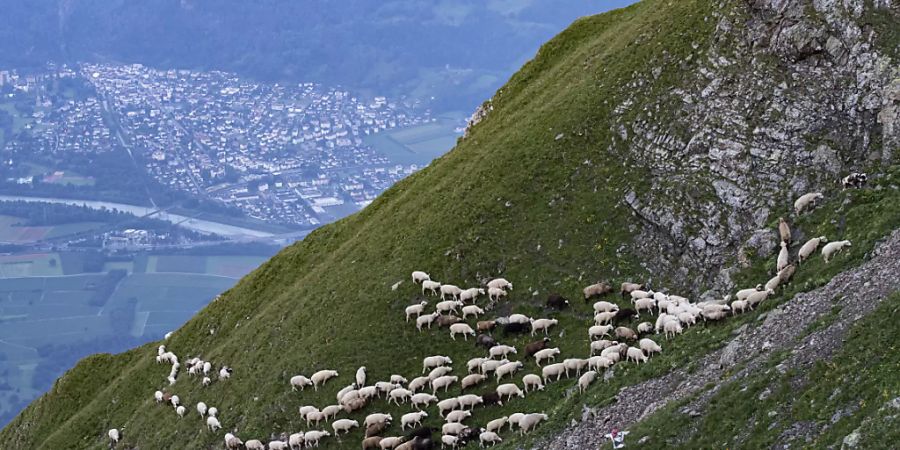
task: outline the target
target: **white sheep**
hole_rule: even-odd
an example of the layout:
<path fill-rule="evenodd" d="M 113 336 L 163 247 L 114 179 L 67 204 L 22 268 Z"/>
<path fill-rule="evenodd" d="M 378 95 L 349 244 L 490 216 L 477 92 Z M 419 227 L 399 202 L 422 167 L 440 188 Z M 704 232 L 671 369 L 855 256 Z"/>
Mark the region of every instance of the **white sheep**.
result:
<path fill-rule="evenodd" d="M 233 371 L 230 367 L 226 366 L 224 366 L 220 369 L 219 373 L 219 377 L 222 381 L 223 380 L 229 379 Z"/>
<path fill-rule="evenodd" d="M 454 422 L 449 423 L 445 423 L 442 427 L 440 432 L 444 435 L 458 435 L 468 427 L 462 423 Z"/>
<path fill-rule="evenodd" d="M 601 338 L 609 335 L 613 331 L 614 327 L 613 325 L 596 325 L 589 328 L 589 339 L 593 340 L 596 338 Z"/>
<path fill-rule="evenodd" d="M 566 371 L 563 363 L 555 363 L 542 367 L 542 377 L 545 383 L 547 383 L 551 376 L 556 376 L 557 382 Z"/>
<path fill-rule="evenodd" d="M 421 411 L 404 414 L 401 417 L 401 429 L 404 430 L 409 426 L 411 427 L 420 426 L 423 419 L 429 416 L 428 415 L 427 412 Z"/>
<path fill-rule="evenodd" d="M 115 446 L 119 441 L 121 439 L 121 435 L 118 429 L 113 428 L 109 430 L 107 434 L 109 438 L 111 443 Z"/>
<path fill-rule="evenodd" d="M 459 399 L 456 397 L 451 397 L 437 402 L 437 407 L 439 411 L 439 415 L 443 418 L 446 411 L 451 411 L 455 409 L 459 408 Z"/>
<path fill-rule="evenodd" d="M 317 390 L 319 385 L 323 385 L 330 379 L 338 376 L 338 372 L 333 370 L 320 370 L 312 375 L 310 378 L 313 384 L 315 390 Z"/>
<path fill-rule="evenodd" d="M 244 442 L 231 433 L 226 433 L 224 438 L 225 442 L 226 449 L 231 450 L 237 450 L 244 446 L 245 446 Z"/>
<path fill-rule="evenodd" d="M 449 423 L 457 423 L 462 422 L 467 418 L 471 417 L 471 412 L 464 410 L 455 410 L 448 413 L 445 418 L 445 421 Z"/>
<path fill-rule="evenodd" d="M 349 419 L 340 419 L 333 422 L 332 425 L 335 435 L 339 435 L 341 432 L 349 433 L 352 428 L 360 426 L 359 425 L 358 421 Z"/>
<path fill-rule="evenodd" d="M 430 394 L 424 393 L 418 393 L 411 396 L 410 400 L 412 404 L 417 410 L 421 410 L 420 406 L 424 405 L 426 406 L 433 402 L 435 402 L 438 400 L 436 396 Z"/>
<path fill-rule="evenodd" d="M 348 393 L 355 390 L 355 386 L 352 384 L 346 386 L 337 392 L 336 397 L 336 402 L 340 402 L 343 397 Z"/>
<path fill-rule="evenodd" d="M 498 432 L 502 430 L 502 429 L 508 422 L 509 416 L 504 416 L 497 419 L 492 420 L 487 423 L 484 430 L 491 432 Z"/>
<path fill-rule="evenodd" d="M 207 413 L 208 416 L 217 417 L 218 413 L 218 409 L 215 407 L 209 407 Z"/>
<path fill-rule="evenodd" d="M 498 367 L 495 371 L 498 383 L 505 375 L 513 375 L 517 371 L 523 367 L 523 363 L 520 361 L 514 361 L 502 365 Z"/>
<path fill-rule="evenodd" d="M 525 374 L 522 379 L 524 387 L 525 393 L 529 392 L 530 388 L 538 390 L 544 390 L 544 385 L 540 376 L 533 374 Z"/>
<path fill-rule="evenodd" d="M 299 409 L 299 413 L 301 418 L 305 419 L 307 414 L 314 411 L 319 411 L 319 409 L 314 406 L 308 405 L 304 405 L 306 406 L 301 406 Z"/>
<path fill-rule="evenodd" d="M 426 386 L 426 385 L 430 384 L 431 378 L 425 376 L 421 376 L 413 379 L 408 385 L 409 390 L 414 393 Z"/>
<path fill-rule="evenodd" d="M 201 418 L 206 416 L 208 409 L 207 405 L 203 402 L 199 402 L 196 406 L 196 410 L 197 410 L 201 417 Z"/>
<path fill-rule="evenodd" d="M 485 294 L 485 290 L 481 288 L 470 288 L 462 291 L 459 296 L 459 300 L 464 302 L 469 301 L 474 302 L 480 296 Z"/>
<path fill-rule="evenodd" d="M 511 430 L 514 426 L 518 426 L 520 421 L 526 414 L 522 413 L 514 413 L 509 416 L 508 421 L 509 425 Z"/>
<path fill-rule="evenodd" d="M 781 282 L 781 276 L 780 276 L 776 274 L 775 276 L 771 278 L 766 282 L 764 286 L 765 290 L 773 290 L 777 289 Z"/>
<path fill-rule="evenodd" d="M 457 402 L 459 407 L 463 409 L 470 408 L 483 403 L 483 397 L 473 394 L 467 394 L 456 397 Z"/>
<path fill-rule="evenodd" d="M 403 441 L 403 437 L 398 437 L 394 436 L 392 437 L 387 437 L 383 439 L 379 442 L 379 447 L 383 450 L 392 449 L 400 445 Z"/>
<path fill-rule="evenodd" d="M 795 213 L 799 215 L 810 205 L 816 200 L 824 197 L 822 193 L 814 192 L 816 193 L 808 193 L 801 196 L 794 202 Z"/>
<path fill-rule="evenodd" d="M 265 445 L 260 440 L 256 439 L 251 439 L 246 442 L 245 447 L 248 450 L 265 450 Z"/>
<path fill-rule="evenodd" d="M 449 330 L 451 339 L 455 340 L 455 336 L 458 334 L 463 334 L 465 340 L 467 340 L 468 335 L 472 335 L 474 337 L 476 334 L 474 330 L 468 324 L 464 323 L 457 323 L 450 325 Z"/>
<path fill-rule="evenodd" d="M 610 302 L 604 301 L 599 301 L 593 304 L 593 309 L 595 313 L 608 312 L 615 312 L 619 310 L 618 306 Z"/>
<path fill-rule="evenodd" d="M 634 290 L 630 292 L 630 294 L 632 301 L 633 302 L 638 299 L 645 298 L 652 298 L 654 294 L 654 292 L 649 290 L 647 291 L 642 290 L 638 289 L 639 290 Z"/>
<path fill-rule="evenodd" d="M 440 282 L 428 280 L 424 280 L 422 283 L 422 294 L 425 294 L 426 290 L 430 292 L 430 293 L 434 295 L 438 295 L 438 291 L 442 285 Z"/>
<path fill-rule="evenodd" d="M 358 388 L 359 396 L 367 400 L 378 395 L 378 389 L 374 386 L 366 386 L 359 389 Z"/>
<path fill-rule="evenodd" d="M 555 356 L 560 354 L 560 348 L 549 348 L 547 349 L 543 349 L 535 353 L 534 357 L 536 364 L 540 367 L 541 362 L 544 360 L 555 360 Z"/>
<path fill-rule="evenodd" d="M 602 340 L 592 341 L 590 345 L 591 355 L 598 353 L 596 352 L 601 352 L 607 348 L 620 344 L 616 341 L 604 339 L 600 339 Z"/>
<path fill-rule="evenodd" d="M 774 295 L 774 290 L 761 290 L 763 291 L 758 291 L 748 296 L 746 300 L 751 309 L 763 301 L 767 299 L 769 295 Z"/>
<path fill-rule="evenodd" d="M 599 312 L 594 315 L 594 321 L 595 325 L 601 325 L 608 324 L 613 321 L 617 314 L 616 312 Z"/>
<path fill-rule="evenodd" d="M 268 443 L 268 449 L 271 450 L 288 450 L 290 446 L 286 442 L 278 440 L 273 440 Z"/>
<path fill-rule="evenodd" d="M 565 369 L 565 373 L 568 378 L 569 374 L 569 371 L 572 370 L 576 371 L 576 376 L 580 375 L 582 370 L 583 370 L 587 367 L 588 363 L 587 359 L 573 358 L 569 358 L 562 361 Z"/>
<path fill-rule="evenodd" d="M 355 379 L 357 388 L 362 387 L 366 385 L 366 380 L 367 370 L 365 366 L 360 366 L 355 375 Z"/>
<path fill-rule="evenodd" d="M 846 247 L 850 247 L 852 243 L 848 240 L 839 241 L 831 242 L 825 245 L 822 249 L 822 255 L 825 263 L 829 263 L 832 256 L 844 249 Z"/>
<path fill-rule="evenodd" d="M 435 305 L 436 311 L 443 314 L 444 313 L 452 312 L 455 313 L 457 312 L 457 307 L 462 306 L 462 302 L 457 300 L 448 300 L 439 302 Z"/>
<path fill-rule="evenodd" d="M 209 431 L 214 432 L 221 428 L 221 424 L 217 418 L 213 416 L 209 416 L 206 420 L 206 424 Z"/>
<path fill-rule="evenodd" d="M 306 414 L 306 421 L 308 428 L 313 422 L 317 427 L 321 421 L 326 420 L 324 413 L 320 411 L 312 411 Z"/>
<path fill-rule="evenodd" d="M 683 330 L 680 322 L 676 320 L 671 320 L 664 323 L 664 331 L 666 339 L 669 339 L 670 336 L 674 337 L 677 334 L 682 334 Z"/>
<path fill-rule="evenodd" d="M 424 310 L 428 303 L 427 301 L 423 301 L 418 304 L 412 305 L 405 308 L 406 319 L 407 323 L 413 315 L 417 318 L 424 312 Z"/>
<path fill-rule="evenodd" d="M 449 296 L 458 301 L 459 297 L 463 290 L 457 286 L 449 284 L 445 284 L 440 287 L 441 298 L 446 298 L 444 297 Z"/>
<path fill-rule="evenodd" d="M 164 338 L 164 340 L 168 340 L 172 337 L 174 333 L 173 331 L 168 331 L 170 332 L 165 333 Z"/>
<path fill-rule="evenodd" d="M 629 347 L 626 352 L 626 360 L 631 361 L 633 360 L 637 363 L 643 362 L 647 362 L 648 358 L 640 348 L 633 347 Z"/>
<path fill-rule="evenodd" d="M 514 286 L 510 282 L 503 278 L 499 278 L 491 280 L 487 284 L 487 288 L 497 288 L 505 290 L 507 289 L 512 290 Z"/>
<path fill-rule="evenodd" d="M 158 403 L 162 403 L 164 400 L 164 395 L 162 391 L 157 390 L 154 394 L 154 398 L 157 404 Z"/>
<path fill-rule="evenodd" d="M 656 306 L 656 300 L 651 297 L 649 298 L 644 298 L 636 299 L 634 302 L 635 311 L 637 312 L 639 317 L 641 310 L 648 310 L 652 314 L 654 309 Z"/>
<path fill-rule="evenodd" d="M 497 357 L 504 358 L 508 356 L 508 354 L 517 354 L 517 350 L 511 346 L 501 344 L 493 346 L 489 349 L 489 357 L 493 358 Z"/>
<path fill-rule="evenodd" d="M 329 405 L 322 408 L 321 412 L 323 415 L 325 420 L 336 418 L 337 414 L 339 414 L 344 408 L 340 405 Z"/>
<path fill-rule="evenodd" d="M 639 341 L 639 346 L 641 350 L 645 351 L 648 355 L 655 353 L 661 353 L 662 349 L 656 342 L 648 338 L 644 338 Z"/>
<path fill-rule="evenodd" d="M 396 388 L 389 392 L 388 397 L 388 402 L 390 403 L 392 402 L 399 406 L 401 400 L 404 404 L 412 394 L 412 391 L 404 388 Z"/>
<path fill-rule="evenodd" d="M 408 380 L 404 377 L 400 375 L 396 374 L 392 374 L 390 378 L 390 382 L 395 384 L 404 385 L 408 383 Z"/>
<path fill-rule="evenodd" d="M 597 377 L 598 373 L 595 371 L 591 370 L 586 372 L 579 378 L 578 382 L 579 392 L 583 394 L 584 392 L 589 386 Z"/>
<path fill-rule="evenodd" d="M 754 288 L 745 289 L 739 290 L 735 295 L 736 300 L 745 300 L 752 294 L 764 290 L 762 285 L 758 285 Z"/>
<path fill-rule="evenodd" d="M 798 252 L 798 261 L 801 263 L 805 261 L 808 257 L 814 253 L 820 244 L 827 243 L 827 239 L 824 235 L 811 239 L 802 245 Z"/>
<path fill-rule="evenodd" d="M 505 396 L 510 400 L 514 394 L 524 399 L 525 393 L 517 387 L 519 386 L 512 383 L 500 384 L 496 389 L 496 392 L 501 399 Z"/>
<path fill-rule="evenodd" d="M 173 407 L 177 407 L 180 403 L 180 397 L 177 395 L 173 395 L 170 399 L 170 403 Z"/>
<path fill-rule="evenodd" d="M 441 448 L 443 449 L 446 445 L 453 449 L 457 448 L 460 442 L 458 437 L 453 435 L 441 435 Z"/>
<path fill-rule="evenodd" d="M 637 332 L 640 334 L 644 334 L 649 333 L 653 331 L 653 324 L 649 322 L 642 322 L 638 324 L 637 328 Z"/>
<path fill-rule="evenodd" d="M 488 290 L 488 294 L 489 298 L 493 301 L 496 301 L 503 297 L 505 297 L 509 294 L 504 290 L 499 288 L 489 288 Z"/>
<path fill-rule="evenodd" d="M 621 354 L 627 349 L 627 345 L 624 342 L 619 344 L 615 345 L 601 351 L 601 356 L 605 357 L 615 363 L 619 362 L 621 358 Z"/>
<path fill-rule="evenodd" d="M 439 355 L 433 355 L 435 356 L 430 356 L 423 359 L 423 368 L 422 373 L 424 373 L 430 369 L 443 366 L 452 364 L 452 360 L 450 357 Z"/>
<path fill-rule="evenodd" d="M 380 397 L 382 393 L 386 394 L 396 388 L 401 387 L 399 383 L 379 381 L 374 384 L 374 387 L 378 390 L 377 395 Z"/>
<path fill-rule="evenodd" d="M 732 316 L 738 313 L 743 313 L 747 310 L 749 305 L 746 300 L 736 300 L 731 303 Z"/>
<path fill-rule="evenodd" d="M 204 362 L 202 369 L 204 375 L 208 375 L 211 370 L 212 372 L 212 367 L 213 369 L 212 363 L 207 361 L 208 362 Z"/>
<path fill-rule="evenodd" d="M 487 444 L 496 444 L 502 442 L 502 439 L 497 433 L 489 431 L 485 431 L 479 434 L 479 439 L 481 447 L 483 447 Z"/>
<path fill-rule="evenodd" d="M 437 311 L 432 313 L 418 316 L 416 320 L 416 327 L 418 331 L 421 331 L 424 326 L 427 326 L 430 330 L 432 323 L 441 315 Z"/>
<path fill-rule="evenodd" d="M 311 431 L 307 431 L 304 435 L 304 446 L 307 448 L 314 447 L 312 446 L 318 447 L 319 441 L 324 437 L 330 436 L 330 432 L 319 430 L 313 430 Z"/>
<path fill-rule="evenodd" d="M 484 310 L 476 305 L 469 305 L 462 308 L 463 318 L 464 319 L 471 315 L 477 318 L 482 314 L 484 314 Z"/>
<path fill-rule="evenodd" d="M 301 431 L 297 433 L 294 433 L 290 435 L 288 440 L 289 444 L 291 450 L 298 450 L 302 449 L 303 445 L 304 435 Z"/>
<path fill-rule="evenodd" d="M 212 381 L 210 377 L 206 376 L 207 377 L 203 377 L 203 378 L 201 381 L 202 386 L 210 386 Z"/>
<path fill-rule="evenodd" d="M 546 337 L 548 333 L 549 328 L 558 324 L 558 319 L 550 319 L 543 318 L 531 321 L 531 329 L 532 327 L 531 335 L 534 336 L 537 331 L 543 331 Z"/>
<path fill-rule="evenodd" d="M 781 248 L 779 254 L 777 258 L 776 270 L 779 271 L 781 270 L 789 264 L 789 257 L 788 246 L 787 242 L 783 241 L 780 243 Z"/>
<path fill-rule="evenodd" d="M 677 319 L 677 316 L 673 316 L 666 313 L 661 312 L 657 318 L 654 328 L 655 332 L 658 333 L 662 330 L 665 322 L 670 319 Z"/>
<path fill-rule="evenodd" d="M 493 372 L 498 368 L 504 364 L 510 362 L 506 358 L 501 360 L 487 360 L 482 363 L 481 368 L 481 372 L 486 375 L 487 374 Z"/>
<path fill-rule="evenodd" d="M 470 374 L 463 378 L 461 382 L 461 388 L 464 390 L 468 388 L 484 382 L 488 378 L 482 374 Z"/>
<path fill-rule="evenodd" d="M 469 360 L 466 364 L 468 373 L 473 373 L 478 369 L 480 372 L 481 364 L 488 359 L 481 357 L 477 357 Z"/>
<path fill-rule="evenodd" d="M 458 376 L 442 376 L 436 378 L 431 382 L 431 386 L 434 394 L 443 387 L 445 393 L 449 388 L 450 386 L 458 381 Z"/>
<path fill-rule="evenodd" d="M 430 276 L 426 272 L 420 271 L 413 271 L 411 277 L 412 275 L 412 281 L 415 283 L 419 283 L 419 282 L 431 280 Z"/>
<path fill-rule="evenodd" d="M 588 369 L 595 370 L 606 369 L 612 366 L 614 363 L 612 360 L 604 356 L 593 356 L 588 359 Z"/>
<path fill-rule="evenodd" d="M 518 425 L 520 429 L 520 434 L 524 435 L 527 432 L 534 428 L 542 421 L 548 420 L 548 415 L 541 413 L 535 413 L 531 414 L 527 414 L 519 420 Z"/>
<path fill-rule="evenodd" d="M 308 378 L 302 375 L 298 375 L 291 377 L 290 382 L 292 391 L 296 391 L 299 389 L 301 392 L 307 386 L 312 385 L 312 381 Z"/>

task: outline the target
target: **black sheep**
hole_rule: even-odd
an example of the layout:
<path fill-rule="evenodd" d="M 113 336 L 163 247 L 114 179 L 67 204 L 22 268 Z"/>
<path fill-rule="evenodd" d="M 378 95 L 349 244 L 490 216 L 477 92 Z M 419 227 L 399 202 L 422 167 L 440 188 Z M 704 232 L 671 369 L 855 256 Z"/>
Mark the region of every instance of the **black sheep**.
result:
<path fill-rule="evenodd" d="M 537 341 L 530 343 L 525 346 L 525 356 L 530 357 L 539 351 L 547 348 L 549 341 L 550 343 L 550 338 L 545 337 L 543 340 Z"/>
<path fill-rule="evenodd" d="M 494 346 L 497 345 L 497 341 L 495 339 L 488 335 L 483 334 L 479 334 L 475 340 L 475 345 L 485 347 L 483 348 L 489 349 Z"/>
<path fill-rule="evenodd" d="M 502 405 L 500 397 L 496 392 L 491 391 L 491 392 L 484 393 L 481 395 L 484 406 L 486 406 L 498 404 Z"/>
<path fill-rule="evenodd" d="M 427 438 L 430 439 L 434 432 L 438 430 L 432 427 L 420 427 L 413 430 L 405 436 L 407 441 L 413 439 L 418 438 L 423 439 Z"/>
<path fill-rule="evenodd" d="M 481 433 L 485 430 L 481 428 L 477 428 L 468 427 L 458 434 L 458 446 L 463 447 L 470 442 L 474 442 L 478 441 Z"/>
<path fill-rule="evenodd" d="M 546 305 L 551 308 L 559 310 L 566 309 L 569 305 L 569 300 L 563 297 L 559 293 L 554 293 L 549 295 L 546 301 Z"/>
<path fill-rule="evenodd" d="M 504 335 L 514 333 L 527 333 L 531 331 L 531 323 L 508 323 L 504 325 L 503 331 Z"/>
<path fill-rule="evenodd" d="M 435 448 L 434 440 L 430 437 L 426 437 L 424 438 L 420 437 L 416 437 L 412 443 L 412 450 L 431 450 Z"/>
<path fill-rule="evenodd" d="M 625 321 L 637 315 L 636 310 L 629 308 L 624 308 L 626 309 L 621 309 L 616 312 L 614 319 L 616 322 L 621 321 Z"/>

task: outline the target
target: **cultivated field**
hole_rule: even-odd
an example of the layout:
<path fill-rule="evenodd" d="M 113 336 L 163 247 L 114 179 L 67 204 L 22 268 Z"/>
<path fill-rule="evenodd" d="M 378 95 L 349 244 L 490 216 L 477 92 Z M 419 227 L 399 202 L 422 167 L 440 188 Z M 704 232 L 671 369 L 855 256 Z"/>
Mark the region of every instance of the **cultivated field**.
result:
<path fill-rule="evenodd" d="M 24 219 L 12 216 L 0 215 L 0 243 L 22 244 L 35 242 L 46 239 L 50 239 L 79 233 L 97 228 L 103 225 L 102 223 L 92 222 L 87 222 L 49 226 L 20 226 Z"/>
<path fill-rule="evenodd" d="M 366 137 L 367 143 L 386 155 L 393 163 L 406 165 L 410 164 L 427 165 L 433 159 L 442 155 L 454 146 L 458 135 L 454 130 L 457 121 L 447 118 L 441 118 L 436 122 L 381 133 Z"/>

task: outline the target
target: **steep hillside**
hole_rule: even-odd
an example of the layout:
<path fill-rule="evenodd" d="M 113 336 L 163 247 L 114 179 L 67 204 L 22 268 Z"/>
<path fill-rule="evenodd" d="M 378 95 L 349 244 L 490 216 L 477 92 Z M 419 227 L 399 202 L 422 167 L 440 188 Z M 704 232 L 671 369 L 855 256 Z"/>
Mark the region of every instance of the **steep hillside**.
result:
<path fill-rule="evenodd" d="M 448 155 L 392 188 L 359 214 L 320 229 L 280 253 L 202 311 L 165 343 L 184 360 L 194 355 L 234 368 L 233 378 L 204 387 L 184 374 L 170 390 L 190 406 L 185 419 L 154 403 L 153 392 L 164 387 L 169 368 L 155 363 L 156 343 L 117 356 L 98 355 L 82 362 L 0 433 L 4 448 L 106 448 L 108 428 L 125 429 L 119 448 L 221 448 L 225 430 L 233 430 L 245 440 L 309 429 L 296 413 L 300 405 L 328 406 L 360 365 L 368 366 L 370 380 L 383 380 L 395 372 L 411 378 L 420 373 L 422 356 L 450 354 L 460 375 L 463 361 L 484 354 L 469 341 L 450 341 L 445 328 L 419 333 L 403 319 L 403 308 L 419 299 L 419 289 L 408 280 L 411 270 L 427 270 L 434 279 L 464 287 L 481 285 L 496 275 L 512 280 L 516 289 L 489 316 L 518 313 L 559 318 L 551 338 L 564 357 L 585 356 L 592 309 L 578 299 L 581 288 L 598 280 L 638 280 L 694 298 L 711 297 L 768 280 L 777 241 L 773 226 L 781 214 L 795 224 L 795 241 L 825 233 L 832 239 L 852 239 L 853 247 L 827 266 L 818 258 L 802 266 L 791 286 L 756 311 L 718 324 L 692 327 L 646 365 L 621 364 L 582 396 L 572 394 L 573 381 L 550 384 L 545 390 L 497 407 L 475 409 L 472 425 L 517 411 L 547 411 L 551 421 L 523 440 L 505 431 L 503 449 L 542 441 L 582 415 L 582 406 L 608 405 L 620 389 L 695 366 L 698 357 L 722 347 L 733 332 L 801 292 L 823 286 L 833 276 L 868 260 L 876 242 L 900 226 L 900 206 L 896 162 L 900 100 L 895 9 L 890 2 L 856 2 L 858 10 L 826 2 L 778 2 L 779 8 L 762 1 L 648 0 L 628 8 L 580 20 L 551 41 L 482 107 L 481 119 Z M 290 392 L 290 376 L 336 368 L 342 375 L 318 391 Z M 813 214 L 792 217 L 790 205 L 799 192 L 822 190 L 827 198 Z M 218 407 L 224 431 L 209 433 L 192 408 L 199 400 Z M 866 191 L 841 191 L 837 180 L 851 170 L 868 170 L 873 180 Z M 553 291 L 574 299 L 572 308 L 560 313 L 544 310 L 543 300 Z M 343 438 L 322 440 L 322 448 L 358 447 L 361 430 Z M 409 407 L 387 407 L 378 402 L 350 416 L 359 420 L 372 411 L 391 411 L 396 421 Z M 520 347 L 536 338 L 496 335 L 502 342 Z M 440 425 L 433 407 L 427 425 Z M 490 382 L 474 392 L 485 392 L 497 384 Z M 398 422 L 386 434 L 400 434 Z M 528 360 L 525 372 L 539 370 Z"/>

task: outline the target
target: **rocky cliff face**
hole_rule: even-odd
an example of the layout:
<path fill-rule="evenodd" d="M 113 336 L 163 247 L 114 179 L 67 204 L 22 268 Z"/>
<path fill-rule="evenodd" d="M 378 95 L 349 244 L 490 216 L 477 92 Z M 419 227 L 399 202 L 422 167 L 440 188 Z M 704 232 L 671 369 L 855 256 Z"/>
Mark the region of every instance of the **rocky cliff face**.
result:
<path fill-rule="evenodd" d="M 807 192 L 839 189 L 839 179 L 848 173 L 896 161 L 900 140 L 900 69 L 896 38 L 888 25 L 879 27 L 876 23 L 898 23 L 898 4 L 891 0 L 750 0 L 733 2 L 733 7 L 719 6 L 705 19 L 717 23 L 708 42 L 690 42 L 695 51 L 686 61 L 671 60 L 665 54 L 657 56 L 656 67 L 676 64 L 697 72 L 684 76 L 685 82 L 664 92 L 644 92 L 660 70 L 634 74 L 629 87 L 634 93 L 617 106 L 613 128 L 620 138 L 609 147 L 633 156 L 634 164 L 643 167 L 642 188 L 627 193 L 623 200 L 647 224 L 634 225 L 651 258 L 645 263 L 652 272 L 687 275 L 695 286 L 731 287 L 730 273 L 753 255 L 769 255 L 777 241 L 765 225 L 779 215 L 787 216 L 791 200 Z"/>

